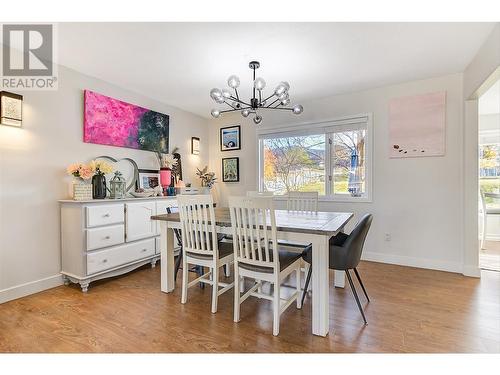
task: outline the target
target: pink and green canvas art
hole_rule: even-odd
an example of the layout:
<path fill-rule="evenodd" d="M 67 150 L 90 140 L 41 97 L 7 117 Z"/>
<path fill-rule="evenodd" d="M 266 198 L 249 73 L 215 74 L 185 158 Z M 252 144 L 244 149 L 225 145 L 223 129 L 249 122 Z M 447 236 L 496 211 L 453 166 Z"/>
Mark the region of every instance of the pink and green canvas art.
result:
<path fill-rule="evenodd" d="M 161 113 L 115 99 L 89 90 L 84 90 L 84 142 L 98 144 L 168 153 L 169 133 L 169 116 Z"/>

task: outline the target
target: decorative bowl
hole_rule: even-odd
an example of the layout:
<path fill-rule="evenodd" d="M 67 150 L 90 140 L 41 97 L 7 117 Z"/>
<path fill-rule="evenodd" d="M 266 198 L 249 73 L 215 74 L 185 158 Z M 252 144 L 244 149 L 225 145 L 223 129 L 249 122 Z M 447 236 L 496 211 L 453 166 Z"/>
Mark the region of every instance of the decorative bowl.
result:
<path fill-rule="evenodd" d="M 146 191 L 144 192 L 130 192 L 130 194 L 136 198 L 143 198 L 150 197 L 156 194 L 155 193 L 154 191 Z"/>

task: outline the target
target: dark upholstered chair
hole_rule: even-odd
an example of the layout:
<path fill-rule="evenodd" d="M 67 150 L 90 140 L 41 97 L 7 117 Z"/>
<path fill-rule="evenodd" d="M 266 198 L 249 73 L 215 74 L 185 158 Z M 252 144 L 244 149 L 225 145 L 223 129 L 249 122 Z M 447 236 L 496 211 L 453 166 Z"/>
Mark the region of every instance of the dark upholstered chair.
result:
<path fill-rule="evenodd" d="M 360 220 L 352 232 L 348 235 L 341 233 L 334 237 L 330 240 L 329 255 L 329 268 L 333 270 L 344 270 L 365 324 L 367 324 L 366 319 L 353 282 L 350 275 L 349 270 L 353 270 L 369 303 L 370 301 L 357 269 L 361 256 L 365 240 L 372 222 L 372 214 L 366 214 Z M 304 250 L 302 258 L 310 264 L 302 297 L 302 305 L 306 295 L 312 272 L 312 259 L 311 248 L 310 246 Z"/>

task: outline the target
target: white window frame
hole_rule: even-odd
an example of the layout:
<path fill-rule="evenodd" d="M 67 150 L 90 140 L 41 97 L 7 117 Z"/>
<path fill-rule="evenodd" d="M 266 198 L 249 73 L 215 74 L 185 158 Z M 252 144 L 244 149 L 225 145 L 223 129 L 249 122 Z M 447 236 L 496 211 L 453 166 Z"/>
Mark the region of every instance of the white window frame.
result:
<path fill-rule="evenodd" d="M 373 192 L 372 175 L 373 177 L 373 122 L 371 113 L 352 116 L 348 116 L 320 122 L 299 124 L 294 126 L 282 126 L 270 128 L 260 128 L 257 132 L 257 153 L 258 157 L 257 170 L 257 184 L 259 191 L 263 190 L 264 184 L 263 173 L 264 169 L 263 146 L 263 140 L 268 138 L 298 136 L 303 135 L 325 134 L 325 194 L 319 197 L 320 201 L 343 202 L 372 202 Z M 366 124 L 365 147 L 365 194 L 361 197 L 353 197 L 347 194 L 332 194 L 333 184 L 333 166 L 331 162 L 332 158 L 333 150 L 332 144 L 328 142 L 333 133 L 341 131 L 358 129 Z"/>

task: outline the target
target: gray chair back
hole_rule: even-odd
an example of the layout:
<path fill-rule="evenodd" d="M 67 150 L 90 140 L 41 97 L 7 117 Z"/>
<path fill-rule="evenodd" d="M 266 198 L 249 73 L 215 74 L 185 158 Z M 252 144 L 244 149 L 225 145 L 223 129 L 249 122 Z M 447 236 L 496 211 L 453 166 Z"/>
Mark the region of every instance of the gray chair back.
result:
<path fill-rule="evenodd" d="M 330 246 L 330 269 L 342 270 L 353 269 L 357 267 L 360 261 L 364 244 L 373 219 L 372 214 L 365 214 L 360 220 L 356 226 L 346 239 L 344 243 L 340 246 Z"/>

